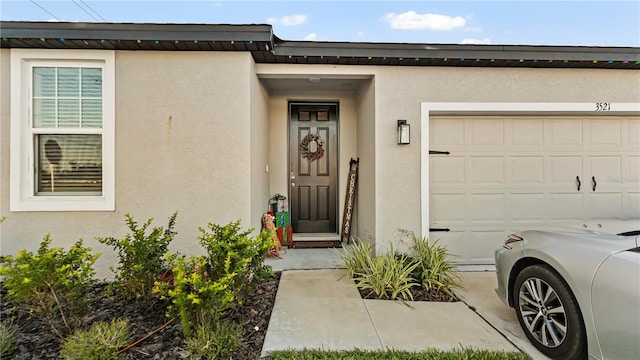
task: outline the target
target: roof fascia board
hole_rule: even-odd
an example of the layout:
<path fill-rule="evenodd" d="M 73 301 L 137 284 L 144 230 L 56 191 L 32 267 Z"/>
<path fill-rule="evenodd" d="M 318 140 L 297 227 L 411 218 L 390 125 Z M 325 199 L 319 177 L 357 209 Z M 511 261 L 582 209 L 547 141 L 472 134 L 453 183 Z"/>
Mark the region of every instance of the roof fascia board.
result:
<path fill-rule="evenodd" d="M 11 38 L 56 38 L 98 40 L 102 39 L 127 40 L 180 40 L 225 41 L 229 40 L 242 41 L 260 41 L 271 42 L 273 35 L 271 25 L 217 25 L 195 24 L 143 24 L 121 23 L 55 23 L 23 22 L 0 22 L 0 36 Z"/>
<path fill-rule="evenodd" d="M 430 58 L 480 58 L 489 59 L 493 58 L 508 59 L 572 60 L 627 61 L 640 61 L 640 48 L 585 47 L 527 46 L 481 46 L 447 45 L 395 44 L 360 43 L 285 42 L 277 45 L 275 49 L 275 55 L 308 56 L 379 57 Z"/>

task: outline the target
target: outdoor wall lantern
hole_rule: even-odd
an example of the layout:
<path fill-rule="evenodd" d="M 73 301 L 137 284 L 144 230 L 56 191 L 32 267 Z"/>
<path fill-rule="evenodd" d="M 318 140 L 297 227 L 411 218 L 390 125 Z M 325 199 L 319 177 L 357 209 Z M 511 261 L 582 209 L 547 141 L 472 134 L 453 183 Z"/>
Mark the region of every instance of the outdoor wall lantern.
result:
<path fill-rule="evenodd" d="M 410 126 L 407 122 L 406 120 L 398 120 L 397 130 L 398 132 L 398 144 L 410 144 Z"/>

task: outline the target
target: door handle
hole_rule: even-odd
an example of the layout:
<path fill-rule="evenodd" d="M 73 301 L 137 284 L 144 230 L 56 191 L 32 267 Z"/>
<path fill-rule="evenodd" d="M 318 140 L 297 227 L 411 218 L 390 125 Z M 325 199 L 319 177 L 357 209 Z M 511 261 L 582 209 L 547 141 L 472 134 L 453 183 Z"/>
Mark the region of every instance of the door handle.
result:
<path fill-rule="evenodd" d="M 592 186 L 593 184 L 592 190 L 595 191 L 596 191 L 597 182 L 596 181 L 595 176 L 592 176 Z"/>
<path fill-rule="evenodd" d="M 295 187 L 297 185 L 293 182 L 291 182 L 291 187 Z"/>
<path fill-rule="evenodd" d="M 579 176 L 576 176 L 577 186 L 577 191 L 580 191 L 581 186 L 581 182 Z"/>

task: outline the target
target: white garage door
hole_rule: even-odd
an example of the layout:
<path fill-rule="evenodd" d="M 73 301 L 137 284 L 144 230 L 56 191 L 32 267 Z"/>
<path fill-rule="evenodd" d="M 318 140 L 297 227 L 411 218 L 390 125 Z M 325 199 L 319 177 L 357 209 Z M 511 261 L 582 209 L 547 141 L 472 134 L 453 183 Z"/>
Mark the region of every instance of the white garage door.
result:
<path fill-rule="evenodd" d="M 512 231 L 563 223 L 579 224 L 586 220 L 601 219 L 640 219 L 640 118 L 636 116 L 501 116 L 435 116 L 430 119 L 430 151 L 448 151 L 450 155 L 438 154 L 430 155 L 430 229 L 448 229 L 449 231 L 430 232 L 430 239 L 438 239 L 462 264 L 493 264 L 493 251 L 502 244 L 506 235 Z"/>

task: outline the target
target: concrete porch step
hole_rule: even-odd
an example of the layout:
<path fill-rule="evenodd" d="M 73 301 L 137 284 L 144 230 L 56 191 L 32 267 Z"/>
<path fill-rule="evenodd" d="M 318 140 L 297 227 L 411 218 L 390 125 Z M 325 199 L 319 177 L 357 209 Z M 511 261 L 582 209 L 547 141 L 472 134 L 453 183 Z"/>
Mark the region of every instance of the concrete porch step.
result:
<path fill-rule="evenodd" d="M 293 233 L 292 237 L 294 242 L 303 241 L 340 241 L 340 235 L 335 233 Z"/>

